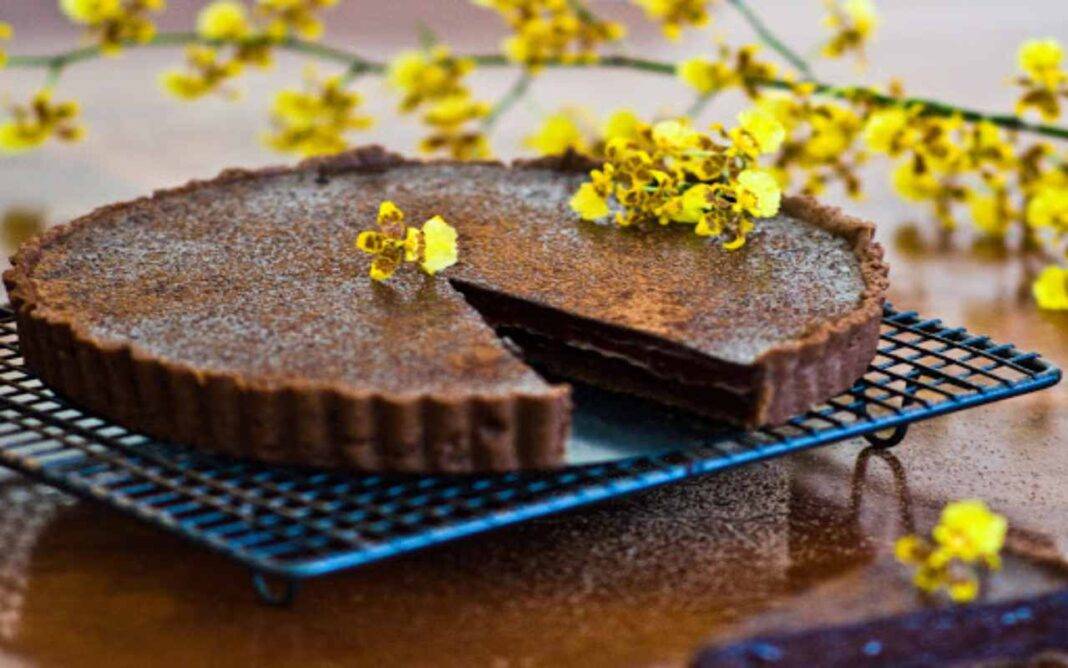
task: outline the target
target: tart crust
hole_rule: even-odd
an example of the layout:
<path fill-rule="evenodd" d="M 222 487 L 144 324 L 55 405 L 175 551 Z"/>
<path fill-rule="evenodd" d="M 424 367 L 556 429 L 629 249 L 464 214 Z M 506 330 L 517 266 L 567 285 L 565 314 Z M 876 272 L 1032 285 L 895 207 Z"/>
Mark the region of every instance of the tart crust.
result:
<path fill-rule="evenodd" d="M 151 198 L 107 206 L 65 225 L 56 227 L 22 245 L 3 278 L 16 314 L 21 347 L 27 366 L 60 394 L 131 429 L 214 452 L 272 462 L 379 471 L 452 472 L 556 467 L 564 463 L 564 448 L 570 424 L 570 389 L 565 385 L 550 386 L 541 391 L 492 396 L 395 395 L 358 390 L 339 383 L 294 379 L 268 385 L 238 374 L 200 369 L 193 365 L 159 357 L 132 343 L 105 340 L 88 332 L 68 304 L 49 299 L 38 290 L 32 270 L 55 240 L 133 204 L 221 184 L 308 170 L 324 178 L 336 173 L 381 171 L 414 162 L 372 145 L 326 159 L 307 160 L 295 167 L 224 171 L 217 178 L 155 193 Z M 865 286 L 855 309 L 841 317 L 823 322 L 798 338 L 775 345 L 750 364 L 756 400 L 752 411 L 739 419 L 748 426 L 779 423 L 850 386 L 867 368 L 877 344 L 888 271 L 880 245 L 873 241 L 874 226 L 805 197 L 785 197 L 782 210 L 850 240 Z M 513 167 L 580 171 L 594 164 L 574 154 L 556 158 L 517 162 Z"/>

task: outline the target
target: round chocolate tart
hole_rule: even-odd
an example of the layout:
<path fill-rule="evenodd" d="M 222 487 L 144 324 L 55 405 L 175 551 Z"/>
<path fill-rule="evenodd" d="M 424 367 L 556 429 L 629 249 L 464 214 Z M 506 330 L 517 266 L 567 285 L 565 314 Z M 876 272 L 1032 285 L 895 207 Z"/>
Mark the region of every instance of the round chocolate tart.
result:
<path fill-rule="evenodd" d="M 459 471 L 552 467 L 563 462 L 570 413 L 569 386 L 546 382 L 527 363 L 561 375 L 644 396 L 748 427 L 780 422 L 849 387 L 875 355 L 887 270 L 871 226 L 804 198 L 785 198 L 781 215 L 759 222 L 745 247 L 731 252 L 681 226 L 635 229 L 580 221 L 567 204 L 590 165 L 576 155 L 517 164 L 416 162 L 370 147 L 291 168 L 224 172 L 219 177 L 99 210 L 26 243 L 3 278 L 15 309 L 25 363 L 49 385 L 74 402 L 138 431 L 217 452 L 278 462 L 368 470 Z M 383 285 L 367 278 L 368 258 L 352 247 L 360 230 L 372 228 L 379 202 L 393 199 L 413 222 L 440 214 L 459 231 L 460 263 L 433 278 L 406 266 Z"/>

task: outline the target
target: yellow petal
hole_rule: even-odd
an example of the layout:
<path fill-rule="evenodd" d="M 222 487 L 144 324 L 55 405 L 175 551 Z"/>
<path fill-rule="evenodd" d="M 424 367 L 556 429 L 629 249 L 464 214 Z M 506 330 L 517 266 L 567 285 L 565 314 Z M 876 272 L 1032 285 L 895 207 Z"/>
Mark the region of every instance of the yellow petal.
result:
<path fill-rule="evenodd" d="M 586 147 L 586 141 L 572 114 L 564 110 L 550 115 L 546 117 L 536 132 L 526 137 L 524 141 L 525 145 L 535 150 L 541 155 L 557 155 L 565 153 L 569 149 L 583 151 Z"/>
<path fill-rule="evenodd" d="M 603 138 L 606 142 L 619 138 L 629 140 L 635 139 L 639 131 L 643 124 L 634 112 L 623 108 L 612 113 L 605 122 L 602 128 L 602 134 Z"/>
<path fill-rule="evenodd" d="M 570 201 L 570 206 L 572 210 L 585 220 L 597 220 L 609 214 L 609 208 L 606 200 L 596 190 L 592 183 L 583 183 Z"/>
<path fill-rule="evenodd" d="M 1055 72 L 1060 69 L 1060 65 L 1063 58 L 1063 50 L 1059 42 L 1054 39 L 1033 39 L 1022 43 L 1018 53 L 1018 64 L 1020 69 L 1033 79 L 1040 80 L 1044 79 L 1050 71 Z"/>
<path fill-rule="evenodd" d="M 736 190 L 738 202 L 748 214 L 761 218 L 774 216 L 779 212 L 781 200 L 781 191 L 778 183 L 773 175 L 765 170 L 755 169 L 748 169 L 741 172 L 738 177 Z"/>
<path fill-rule="evenodd" d="M 772 153 L 778 151 L 785 137 L 785 130 L 783 126 L 775 116 L 760 108 L 754 107 L 743 111 L 738 116 L 738 121 L 740 125 L 755 141 L 761 153 Z"/>
<path fill-rule="evenodd" d="M 422 229 L 424 248 L 424 257 L 420 265 L 425 272 L 432 275 L 456 263 L 458 259 L 457 231 L 440 216 L 436 215 L 423 224 Z"/>
<path fill-rule="evenodd" d="M 1039 307 L 1050 310 L 1068 310 L 1068 269 L 1055 266 L 1048 266 L 1041 272 L 1032 285 L 1032 293 Z"/>
<path fill-rule="evenodd" d="M 380 226 L 384 226 L 389 224 L 402 222 L 404 218 L 404 214 L 393 201 L 386 200 L 381 202 L 379 208 L 377 216 L 377 221 Z"/>
<path fill-rule="evenodd" d="M 909 122 L 909 116 L 907 112 L 899 107 L 892 107 L 874 112 L 865 124 L 863 135 L 866 146 L 871 150 L 882 153 L 890 153 L 896 148 L 895 144 Z"/>
<path fill-rule="evenodd" d="M 197 15 L 197 31 L 200 36 L 212 40 L 239 40 L 248 35 L 250 28 L 246 9 L 243 4 L 234 0 L 216 0 L 202 9 Z"/>

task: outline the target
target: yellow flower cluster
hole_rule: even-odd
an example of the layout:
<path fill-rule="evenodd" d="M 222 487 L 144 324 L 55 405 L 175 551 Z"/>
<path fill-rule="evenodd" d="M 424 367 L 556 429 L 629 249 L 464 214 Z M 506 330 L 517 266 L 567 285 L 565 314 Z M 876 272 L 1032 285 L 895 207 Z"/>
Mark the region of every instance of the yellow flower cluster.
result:
<path fill-rule="evenodd" d="M 42 145 L 50 138 L 55 137 L 61 141 L 72 142 L 81 139 L 85 131 L 77 122 L 80 111 L 76 102 L 72 101 L 53 103 L 51 90 L 46 88 L 37 93 L 28 105 L 15 105 L 10 110 L 10 119 L 0 124 L 0 153 L 19 153 Z"/>
<path fill-rule="evenodd" d="M 709 0 L 631 0 L 637 5 L 643 8 L 650 20 L 658 21 L 661 25 L 664 35 L 671 40 L 677 40 L 680 36 L 683 27 L 702 27 L 708 24 L 710 20 L 708 10 Z"/>
<path fill-rule="evenodd" d="M 601 44 L 621 39 L 625 33 L 623 26 L 617 23 L 599 19 L 573 0 L 473 0 L 474 3 L 497 11 L 509 26 L 513 33 L 502 42 L 502 49 L 511 61 L 521 64 L 532 72 L 537 72 L 547 63 L 557 61 L 566 63 L 593 62 L 597 60 L 597 49 Z"/>
<path fill-rule="evenodd" d="M 618 225 L 682 223 L 692 225 L 699 236 L 724 236 L 724 248 L 737 249 L 745 243 L 746 234 L 753 228 L 753 219 L 774 216 L 780 208 L 781 190 L 774 177 L 756 165 L 757 156 L 778 151 L 785 135 L 783 127 L 774 117 L 758 110 L 748 110 L 739 115 L 739 125 L 728 132 L 718 126 L 712 126 L 722 143 L 678 120 L 663 121 L 651 126 L 641 123 L 634 125 L 629 135 L 618 135 L 606 140 L 604 165 L 590 172 L 590 180 L 582 184 L 571 201 L 571 208 L 585 220 L 598 220 L 611 216 Z"/>
<path fill-rule="evenodd" d="M 480 130 L 470 127 L 472 123 L 485 117 L 490 111 L 490 105 L 472 99 L 470 90 L 462 79 L 474 69 L 474 60 L 453 56 L 447 47 L 438 45 L 423 50 L 402 52 L 389 64 L 387 81 L 404 95 L 398 107 L 403 114 L 421 108 L 426 109 L 421 119 L 433 129 L 432 133 L 421 142 L 420 149 L 426 152 L 442 151 L 457 159 L 473 159 L 489 157 L 488 140 Z"/>
<path fill-rule="evenodd" d="M 532 149 L 542 156 L 559 155 L 571 150 L 597 158 L 604 158 L 607 143 L 614 138 L 633 138 L 639 135 L 639 128 L 644 125 L 634 112 L 628 109 L 621 109 L 613 112 L 598 126 L 584 108 L 566 107 L 547 115 L 535 131 L 524 138 L 524 145 Z"/>
<path fill-rule="evenodd" d="M 1043 269 L 1032 285 L 1033 296 L 1040 308 L 1051 310 L 1068 310 L 1068 269 L 1051 265 Z"/>
<path fill-rule="evenodd" d="M 404 213 L 391 201 L 381 201 L 377 218 L 378 231 L 363 231 L 357 237 L 356 248 L 373 256 L 369 276 L 376 281 L 384 281 L 391 277 L 404 262 L 416 262 L 427 274 L 432 275 L 455 264 L 458 260 L 457 233 L 440 215 L 436 215 L 424 222 L 421 228 L 407 227 L 404 223 Z"/>
<path fill-rule="evenodd" d="M 274 131 L 264 136 L 266 146 L 278 151 L 295 153 L 304 157 L 337 153 L 349 147 L 345 137 L 349 132 L 369 128 L 373 123 L 373 118 L 356 112 L 362 101 L 360 94 L 345 89 L 344 80 L 340 75 L 318 80 L 310 70 L 306 75 L 306 90 L 288 89 L 280 91 L 275 97 L 271 111 Z"/>
<path fill-rule="evenodd" d="M 849 52 L 855 52 L 862 63 L 865 59 L 865 47 L 870 40 L 878 21 L 877 13 L 871 0 L 824 0 L 829 14 L 823 19 L 823 24 L 832 30 L 832 38 L 822 46 L 821 54 L 830 58 L 838 58 Z"/>
<path fill-rule="evenodd" d="M 1028 195 L 1025 207 L 1025 219 L 1030 229 L 1043 238 L 1054 248 L 1059 245 L 1061 255 L 1068 259 L 1068 159 L 1062 159 L 1056 164 L 1045 169 L 1033 167 L 1037 161 L 1051 156 L 1052 152 L 1046 145 L 1037 145 L 1021 161 L 1025 166 L 1021 171 L 1021 187 Z M 1044 268 L 1032 285 L 1033 297 L 1040 308 L 1052 310 L 1068 310 L 1068 267 L 1051 266 Z"/>
<path fill-rule="evenodd" d="M 100 46 L 102 51 L 107 54 L 117 53 L 124 43 L 148 43 L 155 35 L 156 29 L 150 18 L 150 14 L 162 11 L 165 7 L 165 0 L 60 0 L 60 6 L 65 15 L 72 21 L 86 26 L 88 33 Z"/>
<path fill-rule="evenodd" d="M 1055 121 L 1060 114 L 1060 98 L 1068 98 L 1068 74 L 1063 65 L 1064 56 L 1062 46 L 1054 39 L 1035 39 L 1023 43 L 1018 52 L 1018 66 L 1022 74 L 1014 80 L 1024 91 L 1016 106 L 1017 113 L 1022 114 L 1033 107 L 1046 121 Z"/>
<path fill-rule="evenodd" d="M 969 203 L 978 228 L 984 233 L 999 236 L 1009 228 L 1014 212 L 1007 205 L 1007 188 L 1005 174 L 1016 166 L 1015 152 L 1008 137 L 996 126 L 989 122 L 967 123 L 958 116 L 951 117 L 924 115 L 922 105 L 907 107 L 893 106 L 876 110 L 868 117 L 863 130 L 864 143 L 872 151 L 901 159 L 892 171 L 892 183 L 901 196 L 912 201 L 932 203 L 936 217 L 948 230 L 956 227 L 954 204 Z M 964 177 L 976 175 L 989 191 L 987 195 L 979 195 Z"/>
<path fill-rule="evenodd" d="M 857 147 L 857 140 L 863 127 L 862 116 L 849 105 L 830 101 L 819 102 L 812 99 L 812 86 L 806 83 L 794 86 L 793 94 L 777 93 L 766 93 L 757 98 L 754 107 L 774 117 L 783 125 L 787 137 L 774 163 L 774 172 L 783 188 L 790 182 L 792 173 L 796 171 L 804 176 L 802 191 L 807 194 L 820 195 L 831 182 L 841 182 L 849 196 L 860 197 L 862 185 L 856 170 L 866 161 L 866 153 Z"/>
<path fill-rule="evenodd" d="M 318 40 L 323 34 L 323 25 L 317 14 L 322 10 L 336 5 L 338 0 L 257 0 L 256 10 L 266 23 L 265 33 L 276 39 L 281 39 L 293 34 L 308 40 Z"/>
<path fill-rule="evenodd" d="M 180 99 L 192 100 L 222 89 L 232 97 L 236 97 L 236 92 L 222 88 L 226 83 L 242 73 L 246 65 L 267 66 L 271 62 L 270 41 L 255 32 L 245 5 L 235 0 L 216 0 L 200 10 L 197 17 L 197 34 L 207 40 L 233 44 L 232 53 L 225 58 L 218 46 L 193 45 L 186 48 L 186 68 L 170 70 L 161 74 L 160 81 L 163 88 Z"/>
<path fill-rule="evenodd" d="M 322 34 L 322 25 L 317 16 L 319 10 L 336 4 L 336 0 L 256 0 L 255 15 L 260 21 L 255 21 L 245 4 L 237 0 L 216 0 L 203 8 L 197 15 L 197 35 L 206 40 L 221 43 L 229 47 L 229 53 L 225 55 L 219 46 L 193 45 L 187 48 L 185 69 L 170 70 L 162 74 L 160 80 L 163 88 L 180 99 L 195 99 L 222 89 L 232 97 L 236 96 L 236 92 L 224 88 L 225 84 L 242 73 L 246 66 L 266 67 L 272 64 L 272 47 L 294 33 L 306 39 L 316 39 Z"/>
<path fill-rule="evenodd" d="M 217 0 L 204 7 L 197 15 L 196 26 L 198 35 L 208 40 L 237 42 L 246 39 L 252 30 L 247 9 L 242 3 L 234 0 Z"/>
<path fill-rule="evenodd" d="M 524 145 L 541 155 L 559 155 L 571 150 L 583 153 L 589 152 L 591 144 L 587 134 L 580 126 L 582 111 L 572 108 L 565 108 L 550 114 L 545 117 L 536 131 L 524 138 Z"/>
<path fill-rule="evenodd" d="M 759 82 L 774 78 L 777 73 L 776 65 L 757 59 L 761 46 L 754 44 L 747 44 L 733 51 L 726 44 L 720 43 L 716 60 L 703 57 L 697 57 L 681 61 L 676 65 L 676 74 L 679 79 L 702 95 L 711 95 L 732 87 L 741 87 L 750 98 L 755 98 L 759 95 L 758 86 Z"/>
<path fill-rule="evenodd" d="M 6 41 L 11 39 L 14 31 L 10 24 L 0 21 L 0 41 Z M 7 55 L 4 49 L 0 48 L 0 68 L 3 68 L 7 62 Z"/>
<path fill-rule="evenodd" d="M 213 47 L 194 45 L 186 48 L 186 70 L 170 70 L 160 74 L 160 85 L 168 92 L 181 99 L 190 100 L 196 99 L 213 92 L 222 90 L 231 98 L 237 97 L 236 90 L 224 88 L 224 84 L 241 73 L 245 67 L 242 60 L 220 58 L 219 50 Z"/>
<path fill-rule="evenodd" d="M 999 553 L 1003 546 L 1007 529 L 1005 518 L 990 511 L 986 504 L 979 500 L 965 500 L 951 503 L 944 508 L 939 523 L 934 527 L 930 540 L 917 535 L 910 535 L 900 538 L 895 545 L 895 554 L 898 560 L 907 565 L 915 566 L 914 584 L 923 592 L 931 594 L 944 590 L 954 602 L 967 602 L 975 599 L 979 593 L 978 569 L 982 567 L 997 571 L 1001 564 Z"/>

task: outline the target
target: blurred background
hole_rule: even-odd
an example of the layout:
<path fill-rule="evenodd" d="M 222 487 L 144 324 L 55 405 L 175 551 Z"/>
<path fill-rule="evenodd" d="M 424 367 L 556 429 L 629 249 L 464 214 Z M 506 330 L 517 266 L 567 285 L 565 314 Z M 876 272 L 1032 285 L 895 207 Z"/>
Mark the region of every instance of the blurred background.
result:
<path fill-rule="evenodd" d="M 292 160 L 261 146 L 260 135 L 269 128 L 268 116 L 272 95 L 284 86 L 300 86 L 304 58 L 280 51 L 274 67 L 265 71 L 250 68 L 236 83 L 243 96 L 233 102 L 211 95 L 193 102 L 181 102 L 162 92 L 156 80 L 160 71 L 182 65 L 181 47 L 128 50 L 119 55 L 68 68 L 57 88 L 56 98 L 80 100 L 89 134 L 79 145 L 53 144 L 24 155 L 0 157 L 0 209 L 18 205 L 44 209 L 50 221 L 61 221 L 100 205 L 210 175 L 225 167 L 262 165 Z M 1017 92 L 1007 82 L 1016 70 L 1016 49 L 1025 39 L 1043 36 L 1068 37 L 1068 10 L 1057 0 L 1021 3 L 957 0 L 876 3 L 882 18 L 869 53 L 869 67 L 860 73 L 851 58 L 835 61 L 815 57 L 829 33 L 819 22 L 825 11 L 820 0 L 754 0 L 752 6 L 786 43 L 811 58 L 819 77 L 830 82 L 886 85 L 892 77 L 901 77 L 909 94 L 938 98 L 989 111 L 1011 111 Z M 418 23 L 424 23 L 457 53 L 494 52 L 508 30 L 496 13 L 463 0 L 345 0 L 323 13 L 327 29 L 322 41 L 381 59 L 418 46 Z M 491 142 L 494 154 L 505 159 L 525 153 L 521 142 L 544 114 L 565 105 L 584 107 L 597 119 L 611 110 L 627 106 L 645 117 L 686 111 L 693 98 L 692 91 L 671 77 L 620 70 L 545 71 L 525 98 L 498 125 Z M 705 30 L 685 30 L 679 42 L 669 42 L 636 5 L 620 0 L 596 0 L 589 5 L 598 15 L 626 24 L 629 33 L 622 43 L 604 50 L 671 61 L 714 52 L 713 35 L 721 35 L 732 45 L 758 41 L 750 28 L 725 1 L 712 4 L 713 23 Z M 3 0 L 0 18 L 16 27 L 15 39 L 7 45 L 9 53 L 49 53 L 69 48 L 82 40 L 81 30 L 61 14 L 56 3 L 40 0 Z M 422 132 L 414 116 L 397 117 L 397 95 L 379 78 L 366 77 L 354 87 L 365 96 L 365 108 L 378 122 L 354 141 L 377 142 L 412 153 Z M 924 215 L 924 209 L 887 196 L 888 163 L 877 158 L 866 171 L 869 202 L 849 206 L 883 224 Z M 0 94 L 13 101 L 26 100 L 45 78 L 43 70 L 0 70 Z M 494 101 L 516 77 L 513 68 L 479 69 L 469 78 L 476 98 Z M 171 0 L 158 20 L 159 30 L 191 30 L 202 1 Z M 735 90 L 716 99 L 698 120 L 731 122 L 736 111 L 746 105 L 742 95 Z M 323 74 L 340 69 L 325 63 L 318 66 Z M 839 192 L 831 191 L 827 199 L 846 202 Z M 765 49 L 762 56 L 775 61 L 777 57 Z"/>

